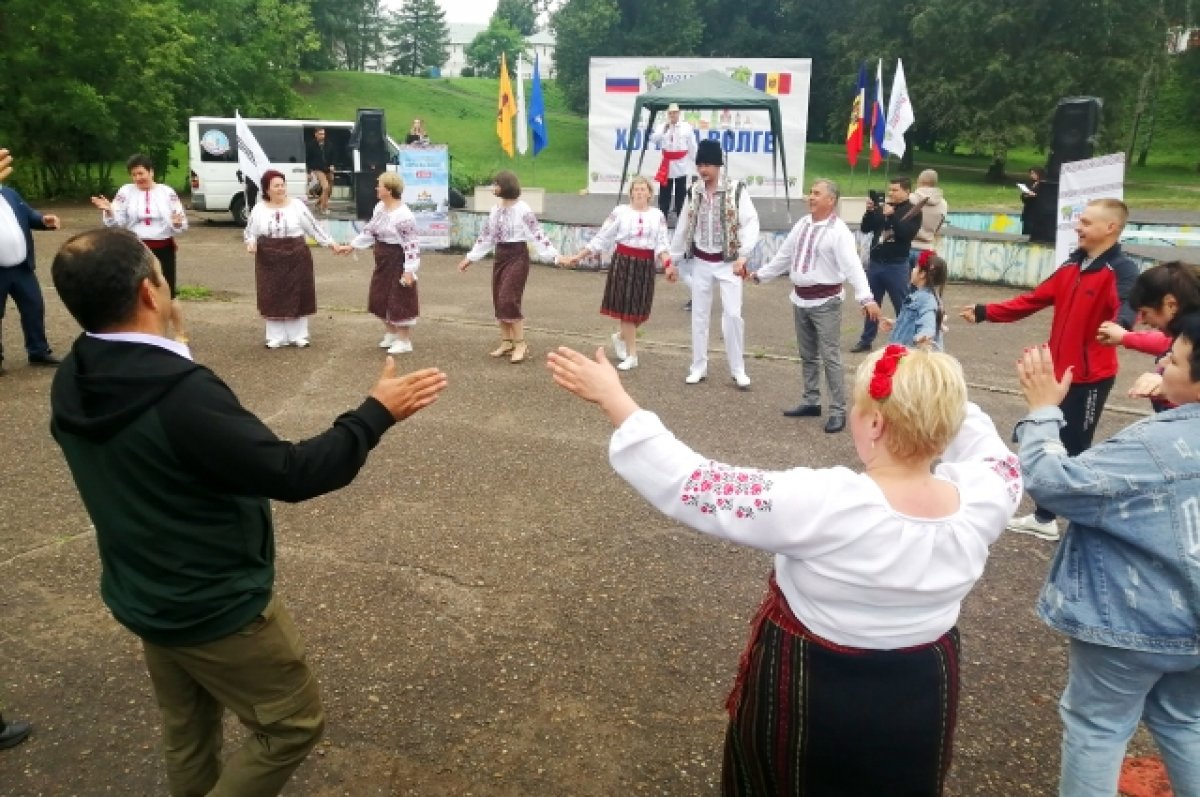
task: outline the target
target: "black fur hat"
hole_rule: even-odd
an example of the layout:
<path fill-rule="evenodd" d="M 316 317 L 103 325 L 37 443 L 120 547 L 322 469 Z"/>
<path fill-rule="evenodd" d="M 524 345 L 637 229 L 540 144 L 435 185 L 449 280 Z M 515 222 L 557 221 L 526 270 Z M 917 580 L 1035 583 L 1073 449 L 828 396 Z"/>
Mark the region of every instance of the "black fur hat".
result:
<path fill-rule="evenodd" d="M 724 164 L 722 147 L 718 141 L 710 139 L 699 140 L 695 161 L 697 165 L 702 165 L 706 164 L 719 166 L 723 166 Z"/>

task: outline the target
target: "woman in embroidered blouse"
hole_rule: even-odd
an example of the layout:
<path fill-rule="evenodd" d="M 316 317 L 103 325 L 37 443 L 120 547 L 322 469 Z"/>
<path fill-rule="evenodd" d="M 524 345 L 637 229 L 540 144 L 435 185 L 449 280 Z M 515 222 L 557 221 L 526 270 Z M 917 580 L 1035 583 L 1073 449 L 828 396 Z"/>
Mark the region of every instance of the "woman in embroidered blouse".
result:
<path fill-rule="evenodd" d="M 561 265 L 575 265 L 584 257 L 600 255 L 615 246 L 615 252 L 610 263 L 600 313 L 620 321 L 620 331 L 611 335 L 614 350 L 620 360 L 617 369 L 625 371 L 638 367 L 636 328 L 649 319 L 654 293 L 656 259 L 663 264 L 667 279 L 673 282 L 677 276 L 668 254 L 667 222 L 660 209 L 649 206 L 653 192 L 648 178 L 638 175 L 630 185 L 630 205 L 618 205 L 608 217 L 601 229 L 581 251 L 569 258 L 558 258 Z"/>
<path fill-rule="evenodd" d="M 310 236 L 320 244 L 339 254 L 349 251 L 349 247 L 340 246 L 318 225 L 303 201 L 289 197 L 284 174 L 275 170 L 268 170 L 261 179 L 262 200 L 257 203 L 251 212 L 244 234 L 247 251 L 255 255 L 255 279 L 258 310 L 265 320 L 266 348 L 275 349 L 290 345 L 302 348 L 310 346 L 308 317 L 316 312 L 314 264 L 305 236 Z"/>
<path fill-rule="evenodd" d="M 608 452 L 615 471 L 661 512 L 701 532 L 775 553 L 775 570 L 730 695 L 723 778 L 725 794 L 804 794 L 817 797 L 877 797 L 884 794 L 941 795 L 950 759 L 958 692 L 959 639 L 956 624 L 962 601 L 982 574 L 989 550 L 1018 506 L 1022 485 L 1018 464 L 987 416 L 969 401 L 960 364 L 947 354 L 892 345 L 869 356 L 858 369 L 849 424 L 863 472 L 840 467 L 770 471 L 713 463 L 675 438 L 655 415 L 634 404 L 600 348 L 593 360 L 564 347 L 549 356 L 548 365 L 557 384 L 602 409 L 616 428 Z"/>
<path fill-rule="evenodd" d="M 495 176 L 493 192 L 501 200 L 490 212 L 474 246 L 459 264 L 458 269 L 463 272 L 494 248 L 495 252 L 492 282 L 493 303 L 501 337 L 501 344 L 489 354 L 493 357 L 510 356 L 510 363 L 522 363 L 529 351 L 524 335 L 521 303 L 530 265 L 528 242 L 534 243 L 542 260 L 550 263 L 557 259 L 558 252 L 542 230 L 531 208 L 519 199 L 521 191 L 517 176 L 509 171 L 501 171 Z"/>
<path fill-rule="evenodd" d="M 126 162 L 127 170 L 133 182 L 122 186 L 111 201 L 102 195 L 91 197 L 91 203 L 102 211 L 102 220 L 106 227 L 124 227 L 134 232 L 154 253 L 169 284 L 171 297 L 171 321 L 176 341 L 188 343 L 181 305 L 177 298 L 176 236 L 188 229 L 188 223 L 184 209 L 175 191 L 168 186 L 156 183 L 153 163 L 147 155 L 135 154 Z"/>
<path fill-rule="evenodd" d="M 376 195 L 379 200 L 371 219 L 350 245 L 355 248 L 374 247 L 375 267 L 369 289 L 368 310 L 382 321 L 385 327 L 385 335 L 378 345 L 392 354 L 412 352 L 411 331 L 419 315 L 417 276 L 420 266 L 420 249 L 415 217 L 402 199 L 405 182 L 395 172 L 385 172 L 377 181 Z"/>

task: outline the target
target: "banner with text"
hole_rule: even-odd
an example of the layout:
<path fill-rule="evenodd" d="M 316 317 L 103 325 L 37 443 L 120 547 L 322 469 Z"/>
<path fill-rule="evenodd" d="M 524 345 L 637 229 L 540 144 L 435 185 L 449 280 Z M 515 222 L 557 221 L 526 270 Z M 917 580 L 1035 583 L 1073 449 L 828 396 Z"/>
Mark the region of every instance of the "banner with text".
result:
<path fill-rule="evenodd" d="M 650 112 L 645 111 L 636 129 L 629 128 L 637 95 L 685 80 L 708 70 L 720 71 L 779 100 L 792 194 L 804 183 L 804 164 L 811 65 L 810 59 L 730 58 L 623 57 L 590 59 L 589 82 L 589 193 L 615 194 L 619 189 L 626 148 L 634 148 L 629 171 L 636 169 Z M 690 109 L 681 101 L 681 118 L 691 124 L 699 138 L 719 139 L 727 153 L 726 162 L 731 176 L 744 181 L 752 196 L 784 196 L 783 170 L 772 171 L 776 147 L 767 110 L 723 109 Z M 657 145 L 649 145 L 640 173 L 653 179 L 661 158 Z M 655 119 L 656 127 L 667 121 L 661 112 Z"/>
<path fill-rule="evenodd" d="M 403 198 L 415 216 L 422 249 L 444 249 L 450 246 L 449 197 L 449 167 L 448 148 L 444 145 L 428 146 L 401 146 L 399 172 L 405 184 Z"/>
<path fill-rule="evenodd" d="M 1094 200 L 1104 198 L 1123 199 L 1123 183 L 1125 171 L 1125 153 L 1115 153 L 1091 159 L 1066 163 L 1061 166 L 1057 206 L 1055 255 L 1058 263 L 1063 263 L 1078 245 L 1075 223 L 1088 203 Z"/>

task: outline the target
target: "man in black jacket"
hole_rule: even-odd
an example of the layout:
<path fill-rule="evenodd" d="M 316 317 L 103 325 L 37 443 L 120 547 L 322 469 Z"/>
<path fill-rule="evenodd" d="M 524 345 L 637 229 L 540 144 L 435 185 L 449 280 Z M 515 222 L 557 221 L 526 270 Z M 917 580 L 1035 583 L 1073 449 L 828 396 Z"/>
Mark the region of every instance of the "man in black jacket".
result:
<path fill-rule="evenodd" d="M 908 258 L 912 241 L 921 228 L 922 213 L 910 203 L 911 180 L 903 176 L 890 179 L 885 203 L 880 203 L 868 198 L 860 229 L 874 235 L 866 274 L 876 303 L 881 305 L 885 293 L 890 299 L 897 317 L 909 291 L 910 277 Z M 857 344 L 851 348 L 852 352 L 870 352 L 878 330 L 878 322 L 866 316 L 861 337 Z"/>
<path fill-rule="evenodd" d="M 431 368 L 396 378 L 394 361 L 388 357 L 382 376 L 359 407 L 339 416 L 328 430 L 298 444 L 278 439 L 211 370 L 193 361 L 187 347 L 167 337 L 170 308 L 169 288 L 152 253 L 129 231 L 101 228 L 72 237 L 53 260 L 52 275 L 61 299 L 84 330 L 56 374 L 52 389 L 52 434 L 61 447 L 95 529 L 101 565 L 101 595 L 114 617 L 142 640 L 145 659 L 163 719 L 167 773 L 171 795 L 276 795 L 319 739 L 325 722 L 317 684 L 307 665 L 302 642 L 285 607 L 273 589 L 275 549 L 269 499 L 300 501 L 341 488 L 353 480 L 373 447 L 392 425 L 436 401 L 446 384 L 445 374 Z M 223 710 L 231 709 L 250 732 L 242 748 L 222 763 L 221 732 Z"/>
<path fill-rule="evenodd" d="M 321 192 L 318 202 L 318 211 L 323 214 L 328 214 L 328 207 L 331 195 L 334 166 L 334 159 L 331 146 L 326 140 L 326 133 L 324 128 L 317 128 L 313 133 L 313 139 L 308 143 L 306 151 L 306 166 L 311 176 L 319 183 Z"/>

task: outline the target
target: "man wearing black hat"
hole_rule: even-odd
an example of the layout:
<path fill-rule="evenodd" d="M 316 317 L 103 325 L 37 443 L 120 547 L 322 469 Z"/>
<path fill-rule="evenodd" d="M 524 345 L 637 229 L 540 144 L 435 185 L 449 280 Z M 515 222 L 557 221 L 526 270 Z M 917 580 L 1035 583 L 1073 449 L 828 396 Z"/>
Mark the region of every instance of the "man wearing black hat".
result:
<path fill-rule="evenodd" d="M 744 323 L 741 316 L 742 296 L 742 279 L 746 273 L 746 262 L 758 243 L 759 223 L 757 213 L 742 183 L 722 175 L 723 152 L 718 140 L 699 141 L 696 158 L 700 179 L 693 184 L 681 211 L 670 250 L 672 260 L 679 263 L 684 257 L 692 261 L 692 364 L 685 382 L 692 386 L 707 378 L 707 345 L 714 283 L 719 286 L 722 308 L 722 330 L 731 376 L 740 389 L 747 389 L 751 383 L 744 366 Z"/>

